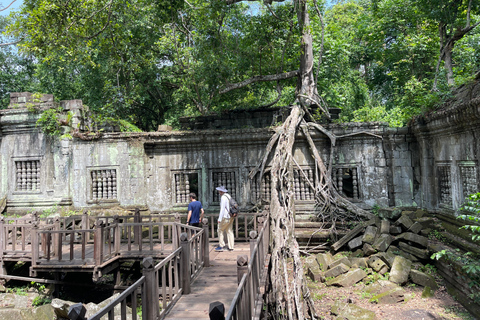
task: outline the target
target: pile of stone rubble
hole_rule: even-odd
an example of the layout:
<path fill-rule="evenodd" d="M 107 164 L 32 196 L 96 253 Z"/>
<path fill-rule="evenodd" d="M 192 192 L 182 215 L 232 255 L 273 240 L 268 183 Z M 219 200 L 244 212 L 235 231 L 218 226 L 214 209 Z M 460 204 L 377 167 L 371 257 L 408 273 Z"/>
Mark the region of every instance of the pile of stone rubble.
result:
<path fill-rule="evenodd" d="M 371 294 L 371 300 L 380 303 L 394 303 L 404 300 L 404 291 L 400 286 L 410 281 L 425 288 L 424 292 L 425 296 L 438 288 L 433 276 L 417 270 L 421 269 L 430 256 L 427 236 L 431 231 L 435 221 L 431 217 L 425 217 L 426 213 L 422 210 L 403 211 L 398 209 L 381 209 L 375 218 L 359 224 L 338 241 L 331 246 L 331 253 L 321 253 L 306 258 L 305 268 L 308 275 L 312 280 L 324 282 L 329 286 L 349 287 L 362 280 L 369 283 L 365 290 Z M 383 279 L 378 281 L 372 281 L 372 279 Z"/>

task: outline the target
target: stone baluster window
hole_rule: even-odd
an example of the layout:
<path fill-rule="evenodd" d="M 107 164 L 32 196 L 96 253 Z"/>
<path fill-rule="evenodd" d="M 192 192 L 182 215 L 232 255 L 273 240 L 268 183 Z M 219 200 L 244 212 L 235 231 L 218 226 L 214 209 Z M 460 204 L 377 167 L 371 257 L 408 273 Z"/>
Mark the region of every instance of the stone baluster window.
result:
<path fill-rule="evenodd" d="M 270 172 L 265 172 L 262 178 L 262 181 L 259 187 L 259 189 L 257 183 L 258 179 L 258 175 L 255 180 L 255 181 L 252 182 L 252 186 L 251 190 L 252 194 L 252 200 L 257 201 L 262 200 L 266 201 L 270 201 L 271 199 L 271 177 Z"/>
<path fill-rule="evenodd" d="M 466 198 L 471 194 L 475 193 L 479 191 L 477 176 L 477 170 L 476 166 L 472 165 L 462 165 L 458 168 L 460 168 L 461 177 L 463 190 L 463 194 L 464 198 Z"/>
<path fill-rule="evenodd" d="M 452 202 L 451 187 L 451 170 L 450 166 L 438 166 L 437 169 L 438 182 L 439 190 L 439 200 L 441 204 L 451 204 Z"/>
<path fill-rule="evenodd" d="M 213 202 L 220 202 L 220 198 L 218 192 L 215 188 L 219 186 L 225 186 L 227 189 L 229 194 L 238 201 L 236 194 L 236 181 L 235 172 L 214 172 L 212 173 L 213 195 Z"/>
<path fill-rule="evenodd" d="M 360 197 L 358 178 L 357 169 L 356 167 L 344 167 L 342 168 L 333 168 L 332 173 L 332 178 L 337 187 L 337 189 L 342 195 L 346 197 L 357 201 Z"/>
<path fill-rule="evenodd" d="M 93 201 L 102 200 L 110 200 L 117 199 L 117 174 L 116 169 L 107 169 L 103 170 L 91 170 L 91 198 Z"/>
<path fill-rule="evenodd" d="M 189 203 L 189 194 L 192 192 L 196 194 L 199 198 L 198 187 L 198 173 L 178 173 L 174 175 L 175 202 L 176 203 Z"/>
<path fill-rule="evenodd" d="M 294 182 L 295 200 L 314 200 L 314 191 L 311 186 L 310 183 L 313 185 L 315 184 L 313 169 L 302 169 L 302 171 L 295 169 L 294 172 Z"/>
<path fill-rule="evenodd" d="M 41 169 L 40 164 L 40 160 L 31 160 L 27 161 L 15 161 L 16 179 L 16 191 L 39 191 L 41 182 L 40 175 Z"/>

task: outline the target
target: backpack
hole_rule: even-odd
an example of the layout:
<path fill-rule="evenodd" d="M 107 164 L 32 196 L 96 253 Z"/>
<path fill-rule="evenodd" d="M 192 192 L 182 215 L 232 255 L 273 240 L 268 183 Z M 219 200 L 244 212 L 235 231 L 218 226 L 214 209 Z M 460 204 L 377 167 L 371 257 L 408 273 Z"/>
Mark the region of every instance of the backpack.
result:
<path fill-rule="evenodd" d="M 230 196 L 229 199 L 229 213 L 232 218 L 238 217 L 237 216 L 239 212 L 239 208 L 238 204 L 233 197 Z"/>

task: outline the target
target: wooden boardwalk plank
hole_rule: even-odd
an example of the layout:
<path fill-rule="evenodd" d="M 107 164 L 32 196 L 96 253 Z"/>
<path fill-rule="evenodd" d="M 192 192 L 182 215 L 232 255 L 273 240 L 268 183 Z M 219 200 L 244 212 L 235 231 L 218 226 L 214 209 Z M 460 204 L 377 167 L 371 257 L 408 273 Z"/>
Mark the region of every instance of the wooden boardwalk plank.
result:
<path fill-rule="evenodd" d="M 204 268 L 200 274 L 191 286 L 191 294 L 183 295 L 168 314 L 165 319 L 209 319 L 208 312 L 209 306 L 211 302 L 219 301 L 225 304 L 225 315 L 237 289 L 237 268 L 236 263 L 238 255 L 250 255 L 249 243 L 245 242 L 236 242 L 234 251 L 215 252 L 212 246 L 210 250 L 210 267 Z"/>

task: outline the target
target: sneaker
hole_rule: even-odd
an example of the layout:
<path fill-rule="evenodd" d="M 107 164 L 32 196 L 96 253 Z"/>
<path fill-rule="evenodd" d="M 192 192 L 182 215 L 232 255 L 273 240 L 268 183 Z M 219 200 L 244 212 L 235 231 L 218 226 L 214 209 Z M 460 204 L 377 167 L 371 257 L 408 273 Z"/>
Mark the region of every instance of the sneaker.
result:
<path fill-rule="evenodd" d="M 214 249 L 214 250 L 218 252 L 221 252 L 225 250 L 221 247 L 219 246 L 218 246 Z"/>
<path fill-rule="evenodd" d="M 235 249 L 231 249 L 227 246 L 226 245 L 223 249 L 225 250 L 232 251 Z"/>

